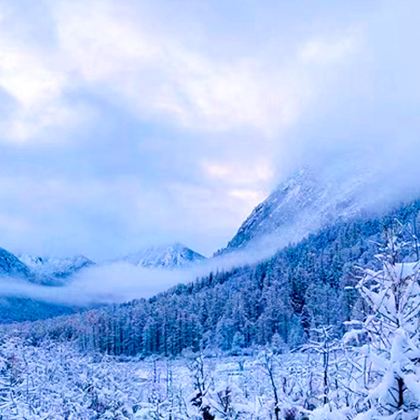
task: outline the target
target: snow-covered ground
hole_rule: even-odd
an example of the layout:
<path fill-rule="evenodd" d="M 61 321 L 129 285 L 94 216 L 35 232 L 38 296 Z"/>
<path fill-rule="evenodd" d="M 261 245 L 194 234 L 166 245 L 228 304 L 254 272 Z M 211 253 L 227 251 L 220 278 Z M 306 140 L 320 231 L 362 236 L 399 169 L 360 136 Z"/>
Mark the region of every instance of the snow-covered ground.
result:
<path fill-rule="evenodd" d="M 304 390 L 309 380 L 315 389 L 320 385 L 315 373 L 319 365 L 313 355 L 275 355 L 264 353 L 254 357 L 246 356 L 215 358 L 205 358 L 189 355 L 175 360 L 150 358 L 146 360 L 122 360 L 100 355 L 82 355 L 68 344 L 44 343 L 40 346 L 25 344 L 18 338 L 12 338 L 4 342 L 0 350 L 0 412 L 8 419 L 37 419 L 41 418 L 62 419 L 170 419 L 203 419 L 203 407 L 207 407 L 215 418 L 266 419 L 272 418 L 274 411 L 274 401 L 273 388 L 267 363 L 273 363 L 273 372 L 282 406 L 282 413 L 297 411 L 297 407 L 304 409 L 303 404 L 309 403 L 308 395 Z"/>
<path fill-rule="evenodd" d="M 357 371 L 359 365 L 353 355 L 330 349 L 327 366 L 323 354 L 313 350 L 303 353 L 274 354 L 266 349 L 253 355 L 229 357 L 203 357 L 199 355 L 188 354 L 176 359 L 159 359 L 151 357 L 144 360 L 130 358 L 121 359 L 95 354 L 82 355 L 71 344 L 43 343 L 26 344 L 19 338 L 13 337 L 3 340 L 0 349 L 0 411 L 4 419 L 161 419 L 214 419 L 245 419 L 256 420 L 279 419 L 381 419 L 385 417 L 366 414 L 370 407 L 368 399 L 369 388 L 364 382 L 366 378 Z M 411 402 L 410 410 L 388 418 L 415 420 L 419 414 L 420 402 L 417 395 Z"/>

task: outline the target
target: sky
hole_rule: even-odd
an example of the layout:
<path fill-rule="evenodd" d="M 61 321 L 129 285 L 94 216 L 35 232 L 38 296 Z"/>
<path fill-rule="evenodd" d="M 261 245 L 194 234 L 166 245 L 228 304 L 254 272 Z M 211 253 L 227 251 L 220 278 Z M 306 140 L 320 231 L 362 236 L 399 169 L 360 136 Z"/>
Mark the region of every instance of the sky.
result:
<path fill-rule="evenodd" d="M 98 261 L 129 253 L 150 244 L 182 242 L 207 256 L 227 244 L 249 212 L 285 178 L 305 164 L 339 172 L 341 165 L 370 166 L 376 174 L 369 187 L 372 195 L 379 189 L 391 198 L 418 191 L 420 143 L 420 104 L 419 3 L 414 1 L 330 1 L 174 0 L 64 1 L 0 0 L 0 246 L 17 253 L 61 256 L 83 254 Z"/>

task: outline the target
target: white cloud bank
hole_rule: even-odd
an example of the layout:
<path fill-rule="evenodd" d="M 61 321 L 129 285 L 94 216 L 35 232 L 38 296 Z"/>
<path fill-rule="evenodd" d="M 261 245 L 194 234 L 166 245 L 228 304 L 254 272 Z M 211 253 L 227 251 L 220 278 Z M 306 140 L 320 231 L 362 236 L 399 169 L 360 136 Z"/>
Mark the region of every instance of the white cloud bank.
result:
<path fill-rule="evenodd" d="M 148 298 L 178 284 L 191 282 L 197 278 L 208 275 L 211 271 L 226 270 L 250 261 L 250 255 L 231 255 L 224 258 L 213 260 L 184 269 L 161 269 L 145 268 L 124 262 L 115 262 L 96 265 L 86 268 L 72 276 L 64 286 L 48 286 L 32 283 L 18 278 L 0 277 L 0 296 L 28 298 L 53 303 L 69 305 L 82 305 L 121 303 L 140 298 Z M 256 257 L 255 261 L 261 257 Z"/>

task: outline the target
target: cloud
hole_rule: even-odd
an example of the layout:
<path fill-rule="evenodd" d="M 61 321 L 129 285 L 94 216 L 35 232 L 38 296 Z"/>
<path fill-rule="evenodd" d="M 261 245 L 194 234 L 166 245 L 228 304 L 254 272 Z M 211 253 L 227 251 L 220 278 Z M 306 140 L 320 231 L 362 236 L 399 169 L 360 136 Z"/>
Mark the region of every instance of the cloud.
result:
<path fill-rule="evenodd" d="M 8 112 L 4 114 L 0 122 L 2 133 L 0 140 L 23 142 L 35 138 L 39 141 L 50 127 L 66 127 L 82 123 L 88 113 L 87 107 L 82 104 L 73 103 L 67 96 L 71 88 L 72 79 L 60 62 L 60 53 L 45 46 L 40 45 L 32 40 L 28 40 L 24 33 L 18 34 L 13 29 L 12 19 L 16 18 L 8 9 L 0 27 L 0 91 L 8 100 Z"/>
<path fill-rule="evenodd" d="M 3 138 L 21 141 L 34 136 L 46 127 L 54 125 L 60 125 L 73 118 L 71 109 L 61 102 L 61 93 L 64 82 L 60 74 L 51 70 L 46 64 L 41 61 L 39 55 L 30 51 L 25 47 L 13 44 L 2 31 L 0 35 L 0 87 L 10 98 L 15 103 L 11 104 L 14 109 L 1 124 L 3 134 Z"/>
<path fill-rule="evenodd" d="M 60 2 L 54 9 L 60 49 L 72 71 L 88 85 L 96 85 L 107 96 L 116 95 L 134 112 L 142 118 L 151 118 L 161 115 L 168 117 L 175 123 L 190 129 L 218 131 L 239 127 L 253 127 L 263 131 L 271 130 L 275 126 L 287 125 L 293 121 L 299 111 L 298 98 L 301 92 L 280 74 L 288 72 L 278 68 L 271 74 L 267 74 L 265 66 L 251 58 L 239 56 L 226 59 L 206 54 L 206 43 L 198 48 L 189 47 L 182 39 L 184 33 L 179 27 L 180 35 L 174 33 L 170 38 L 159 27 L 151 28 L 144 24 L 147 16 L 133 14 L 133 10 L 114 2 Z"/>
<path fill-rule="evenodd" d="M 277 135 L 280 130 L 296 122 L 310 99 L 312 86 L 317 81 L 311 80 L 312 67 L 319 65 L 324 69 L 348 58 L 356 47 L 351 34 L 340 40 L 317 39 L 306 41 L 303 46 L 296 43 L 295 51 L 286 61 L 270 54 L 253 56 L 251 51 L 246 54 L 236 52 L 229 56 L 209 52 L 212 34 L 207 34 L 200 43 L 194 43 L 194 29 L 189 32 L 180 27 L 168 34 L 163 25 L 167 23 L 163 17 L 160 24 L 152 25 L 165 7 L 148 8 L 133 2 L 93 1 L 58 1 L 46 3 L 55 36 L 47 41 L 34 39 L 28 45 L 20 33 L 8 37 L 8 25 L 1 33 L 0 55 L 2 64 L 0 68 L 0 85 L 16 102 L 16 108 L 4 125 L 9 137 L 20 140 L 28 139 L 51 126 L 66 127 L 81 123 L 91 104 L 74 104 L 71 99 L 74 93 L 86 91 L 120 104 L 143 120 L 165 117 L 174 124 L 193 130 L 215 132 L 241 128 L 255 129 L 263 135 Z"/>
<path fill-rule="evenodd" d="M 411 9 L 414 3 L 362 5 L 349 2 L 343 6 L 313 7 L 310 1 L 304 7 L 285 2 L 247 2 L 237 9 L 223 2 L 186 2 L 182 9 L 177 2 L 145 1 L 55 1 L 0 3 L 1 24 L 0 31 L 0 232 L 3 246 L 30 252 L 63 254 L 84 252 L 96 259 L 110 257 L 153 242 L 180 240 L 209 254 L 227 242 L 253 207 L 293 170 L 308 163 L 321 171 L 330 169 L 339 179 L 342 166 L 371 168 L 379 174 L 371 185 L 388 185 L 389 197 L 416 187 L 418 146 L 419 60 L 415 54 L 418 31 Z M 391 172 L 399 182 L 389 182 Z"/>
<path fill-rule="evenodd" d="M 257 161 L 249 163 L 253 166 L 244 168 L 243 166 L 236 162 L 233 163 L 216 161 L 217 162 L 205 161 L 202 164 L 203 173 L 210 178 L 218 180 L 223 180 L 231 183 L 234 185 L 249 185 L 254 183 L 270 181 L 273 176 L 273 170 L 271 167 L 271 163 L 267 161 Z"/>
<path fill-rule="evenodd" d="M 298 52 L 299 59 L 303 62 L 313 64 L 329 64 L 343 61 L 348 55 L 352 55 L 355 51 L 359 49 L 358 42 L 358 32 L 353 29 L 351 34 L 338 39 L 328 39 L 316 38 L 308 40 L 303 44 Z"/>

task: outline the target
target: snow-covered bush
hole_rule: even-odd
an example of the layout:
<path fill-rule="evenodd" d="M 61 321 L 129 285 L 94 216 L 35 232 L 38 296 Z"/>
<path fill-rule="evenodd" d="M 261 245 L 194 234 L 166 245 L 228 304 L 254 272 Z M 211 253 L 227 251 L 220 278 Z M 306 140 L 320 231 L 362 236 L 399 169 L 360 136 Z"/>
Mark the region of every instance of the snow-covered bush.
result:
<path fill-rule="evenodd" d="M 377 258 L 381 266 L 379 270 L 364 270 L 364 274 L 358 285 L 358 289 L 369 309 L 365 321 L 359 324 L 359 328 L 351 331 L 344 339 L 348 342 L 362 336 L 360 341 L 365 343 L 356 351 L 352 351 L 350 363 L 354 363 L 354 374 L 359 379 L 351 384 L 354 394 L 360 396 L 357 402 L 356 411 L 361 411 L 357 418 L 364 419 L 386 418 L 391 419 L 416 419 L 420 409 L 420 262 L 400 262 L 399 254 L 408 244 L 398 242 L 397 236 L 391 236 L 386 248 Z"/>

